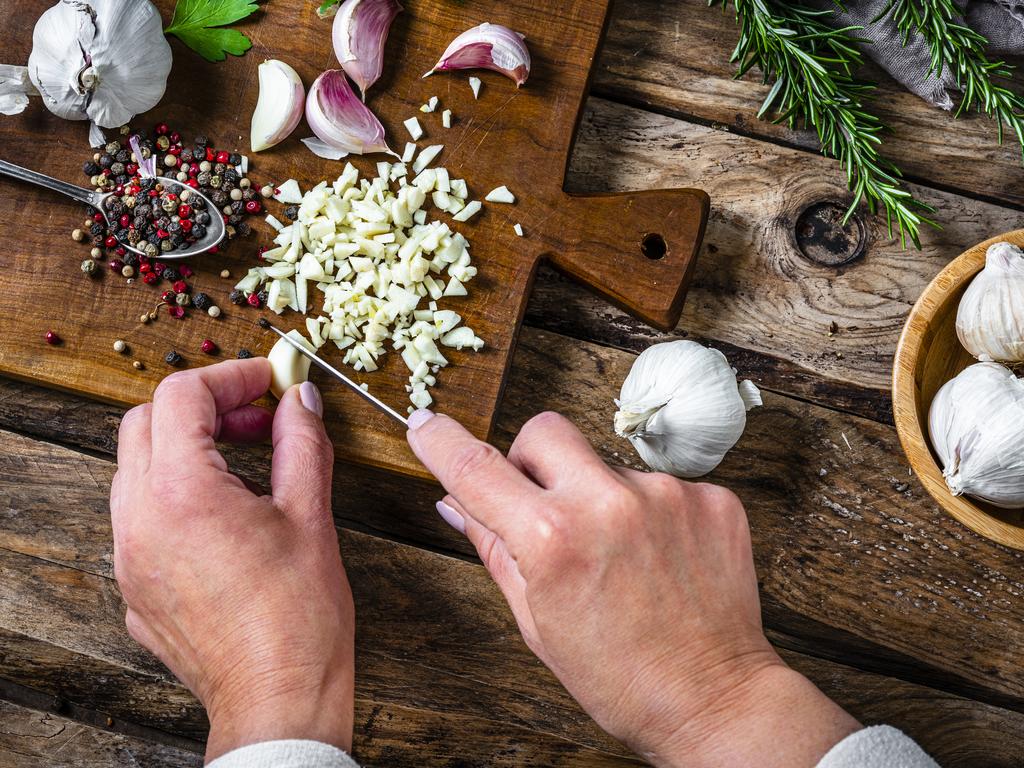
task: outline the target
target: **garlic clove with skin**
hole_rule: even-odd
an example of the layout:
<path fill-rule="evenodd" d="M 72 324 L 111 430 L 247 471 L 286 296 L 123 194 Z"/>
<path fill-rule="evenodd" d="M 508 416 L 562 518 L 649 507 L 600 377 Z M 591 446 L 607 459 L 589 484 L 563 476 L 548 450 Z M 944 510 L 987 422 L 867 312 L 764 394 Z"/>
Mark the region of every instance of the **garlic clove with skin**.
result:
<path fill-rule="evenodd" d="M 29 96 L 34 95 L 38 96 L 38 92 L 30 80 L 27 67 L 0 64 L 0 114 L 7 115 L 13 115 L 18 114 L 26 108 L 29 102 Z"/>
<path fill-rule="evenodd" d="M 427 77 L 436 72 L 474 68 L 482 68 L 500 72 L 514 81 L 518 87 L 525 83 L 529 75 L 531 64 L 531 58 L 523 35 L 502 25 L 484 23 L 462 33 L 451 42 L 433 69 L 422 77 Z"/>
<path fill-rule="evenodd" d="M 133 116 L 154 107 L 163 96 L 172 61 L 171 49 L 165 38 L 160 14 L 149 0 L 63 0 L 43 13 L 37 22 L 33 34 L 33 46 L 28 63 L 29 75 L 48 109 L 64 119 L 91 120 L 100 128 L 114 128 L 129 122 Z"/>
<path fill-rule="evenodd" d="M 975 276 L 965 291 L 958 307 L 956 322 L 957 335 L 965 348 L 976 358 L 983 361 L 1024 362 L 1024 251 L 1006 241 L 991 245 L 987 251 L 985 267 Z"/>
<path fill-rule="evenodd" d="M 990 361 L 971 365 L 942 387 L 935 396 L 929 410 L 929 432 L 932 445 L 939 459 L 948 488 L 956 496 L 963 494 L 977 498 L 1002 508 L 1024 508 L 1024 382 L 1004 366 Z"/>
<path fill-rule="evenodd" d="M 738 384 L 735 373 L 722 353 L 691 341 L 682 340 L 653 345 L 638 357 L 623 383 L 614 420 L 615 433 L 630 440 L 640 456 L 652 469 L 686 478 L 698 477 L 712 471 L 739 439 L 745 427 L 747 411 L 761 404 L 760 392 L 749 380 Z"/>
<path fill-rule="evenodd" d="M 342 70 L 328 70 L 321 74 L 310 87 L 306 100 L 305 116 L 317 140 L 302 140 L 315 154 L 330 159 L 339 159 L 348 154 L 366 154 L 378 152 L 392 153 L 386 142 L 384 127 L 372 112 L 355 94 Z"/>
<path fill-rule="evenodd" d="M 259 152 L 274 146 L 289 136 L 301 120 L 304 111 L 305 91 L 299 75 L 291 66 L 279 60 L 271 59 L 260 64 L 258 68 L 259 96 L 251 121 L 250 144 L 253 152 Z"/>
<path fill-rule="evenodd" d="M 335 53 L 342 68 L 360 89 L 365 102 L 366 92 L 380 77 L 383 69 L 384 49 L 390 27 L 395 18 L 403 9 L 397 0 L 344 0 L 338 10 L 333 23 L 332 34 Z"/>

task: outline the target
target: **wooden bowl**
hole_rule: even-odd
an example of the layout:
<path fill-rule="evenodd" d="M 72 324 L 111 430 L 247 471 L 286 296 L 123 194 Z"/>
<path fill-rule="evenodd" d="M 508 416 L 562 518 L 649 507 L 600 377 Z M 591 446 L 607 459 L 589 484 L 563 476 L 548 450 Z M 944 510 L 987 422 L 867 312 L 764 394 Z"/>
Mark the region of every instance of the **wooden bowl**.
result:
<path fill-rule="evenodd" d="M 928 412 L 933 398 L 941 386 L 975 361 L 962 346 L 956 334 L 955 323 L 959 302 L 970 281 L 983 268 L 988 247 L 995 243 L 1005 241 L 1024 248 L 1024 230 L 1017 230 L 993 238 L 971 248 L 952 261 L 926 288 L 911 311 L 899 341 L 894 361 L 892 394 L 895 424 L 905 453 L 913 470 L 931 496 L 951 515 L 976 533 L 1006 546 L 1024 550 L 1024 510 L 1005 510 L 964 496 L 954 497 L 948 489 L 928 437 Z"/>

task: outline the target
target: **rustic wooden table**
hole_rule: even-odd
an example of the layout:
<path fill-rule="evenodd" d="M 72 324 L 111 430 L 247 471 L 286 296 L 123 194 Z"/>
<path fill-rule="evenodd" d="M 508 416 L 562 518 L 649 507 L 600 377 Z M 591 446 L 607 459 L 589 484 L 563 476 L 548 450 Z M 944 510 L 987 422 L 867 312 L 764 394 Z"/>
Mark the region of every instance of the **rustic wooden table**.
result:
<path fill-rule="evenodd" d="M 1024 753 L 1024 583 L 1021 554 L 983 540 L 944 515 L 909 474 L 891 423 L 888 368 L 903 319 L 929 278 L 965 247 L 1018 225 L 1024 192 L 1016 147 L 995 147 L 991 122 L 980 119 L 954 121 L 883 80 L 877 106 L 896 130 L 885 151 L 902 162 L 919 196 L 937 207 L 944 231 L 924 233 L 922 251 L 901 251 L 878 219 L 866 216 L 835 233 L 832 203 L 848 199 L 839 167 L 815 154 L 813 137 L 754 120 L 764 88 L 751 79 L 734 82 L 726 57 L 737 35 L 730 18 L 696 0 L 635 0 L 615 10 L 574 156 L 570 185 L 576 191 L 698 186 L 712 195 L 712 215 L 691 295 L 676 333 L 658 334 L 545 270 L 534 291 L 499 420 L 498 441 L 504 446 L 526 418 L 543 409 L 561 410 L 576 422 L 608 460 L 638 466 L 633 452 L 611 432 L 612 400 L 636 353 L 655 340 L 688 336 L 715 345 L 765 390 L 765 407 L 752 413 L 746 435 L 711 479 L 735 488 L 748 507 L 768 633 L 785 658 L 865 723 L 889 722 L 909 732 L 946 767 L 1020 766 Z M 126 634 L 111 564 L 107 500 L 119 409 L 17 382 L 0 381 L 0 764 L 7 766 L 199 766 L 206 723 L 195 699 Z M 597 729 L 524 647 L 499 595 L 467 544 L 433 514 L 436 486 L 338 466 L 334 510 L 359 612 L 356 754 L 369 765 L 625 765 L 639 761 Z M 266 477 L 267 451 L 232 451 L 233 466 L 256 482 Z"/>

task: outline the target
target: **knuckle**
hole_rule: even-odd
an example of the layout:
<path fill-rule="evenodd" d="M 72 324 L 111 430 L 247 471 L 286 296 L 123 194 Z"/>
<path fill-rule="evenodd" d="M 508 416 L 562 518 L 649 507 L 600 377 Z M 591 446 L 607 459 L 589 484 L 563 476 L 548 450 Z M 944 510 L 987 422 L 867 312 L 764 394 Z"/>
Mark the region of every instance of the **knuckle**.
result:
<path fill-rule="evenodd" d="M 164 378 L 157 387 L 154 393 L 153 399 L 174 398 L 184 390 L 191 389 L 194 387 L 196 379 L 196 371 L 177 371 Z"/>
<path fill-rule="evenodd" d="M 451 460 L 450 471 L 452 478 L 456 480 L 464 480 L 487 470 L 492 467 L 503 458 L 500 452 L 488 443 L 478 441 L 460 448 L 455 452 Z"/>
<path fill-rule="evenodd" d="M 709 483 L 697 483 L 694 487 L 697 492 L 701 495 L 703 501 L 707 504 L 723 511 L 735 512 L 743 510 L 743 506 L 738 496 L 733 492 L 725 487 Z"/>
<path fill-rule="evenodd" d="M 122 418 L 120 428 L 123 431 L 127 427 L 132 427 L 138 421 L 148 421 L 151 417 L 151 409 L 152 407 L 150 403 L 145 403 L 134 407 L 127 411 Z"/>
<path fill-rule="evenodd" d="M 563 428 L 570 423 L 565 417 L 558 413 L 553 411 L 544 411 L 530 418 L 523 426 L 520 432 L 522 434 L 529 435 L 535 432 L 543 431 L 558 430 Z"/>
<path fill-rule="evenodd" d="M 681 496 L 685 487 L 682 481 L 675 477 L 666 473 L 650 473 L 646 479 L 645 483 L 648 489 L 660 498 L 664 498 L 672 500 Z"/>

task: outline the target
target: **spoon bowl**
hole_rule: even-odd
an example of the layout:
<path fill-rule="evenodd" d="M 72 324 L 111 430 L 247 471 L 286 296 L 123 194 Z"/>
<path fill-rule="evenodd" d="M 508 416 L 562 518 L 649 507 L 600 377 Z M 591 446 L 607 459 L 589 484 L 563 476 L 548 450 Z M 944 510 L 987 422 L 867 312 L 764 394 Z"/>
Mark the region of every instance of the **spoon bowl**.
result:
<path fill-rule="evenodd" d="M 158 257 L 164 261 L 183 259 L 203 253 L 220 243 L 226 235 L 226 226 L 218 208 L 205 194 L 179 181 L 165 177 L 154 177 L 166 189 L 175 190 L 178 195 L 187 189 L 190 198 L 196 197 L 202 200 L 204 205 L 202 209 L 210 213 L 211 221 L 207 226 L 205 236 L 184 248 L 175 249 L 170 251 L 161 251 Z M 0 175 L 5 175 L 18 180 L 25 181 L 53 190 L 93 207 L 101 213 L 112 231 L 117 229 L 107 211 L 107 201 L 114 196 L 113 192 L 102 193 L 77 186 L 5 161 L 0 160 Z M 118 240 L 119 244 L 127 250 L 139 255 L 146 253 L 128 243 Z"/>

